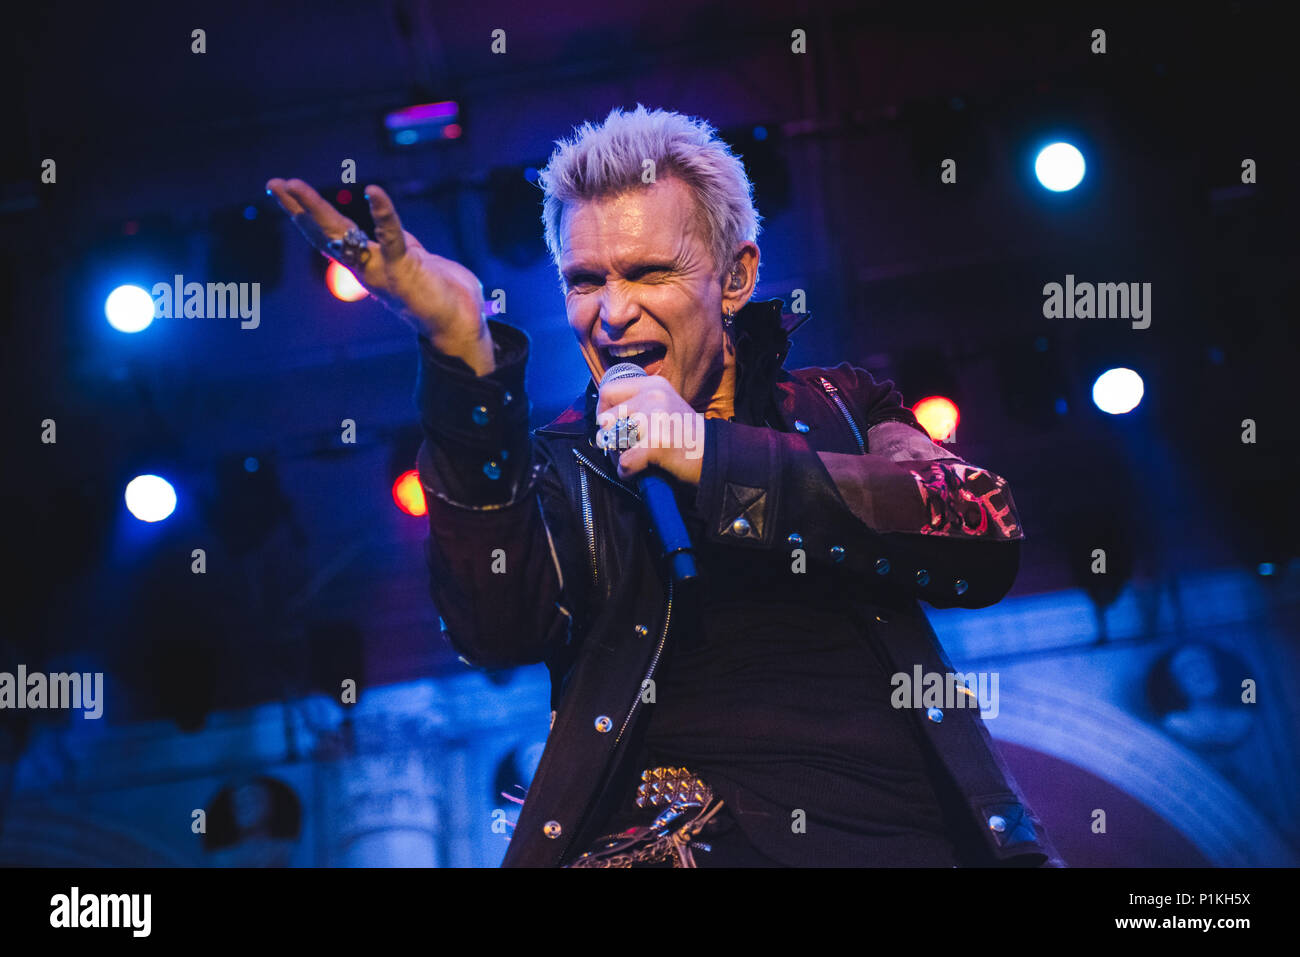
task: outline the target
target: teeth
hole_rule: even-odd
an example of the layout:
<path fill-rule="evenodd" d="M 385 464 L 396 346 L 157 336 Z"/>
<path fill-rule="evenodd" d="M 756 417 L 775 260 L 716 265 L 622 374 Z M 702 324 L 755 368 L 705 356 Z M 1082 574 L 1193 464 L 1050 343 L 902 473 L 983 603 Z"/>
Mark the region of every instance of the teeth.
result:
<path fill-rule="evenodd" d="M 614 346 L 609 347 L 609 351 L 612 356 L 616 358 L 627 358 L 639 355 L 648 352 L 654 348 L 654 344 L 640 344 L 642 345 Z"/>

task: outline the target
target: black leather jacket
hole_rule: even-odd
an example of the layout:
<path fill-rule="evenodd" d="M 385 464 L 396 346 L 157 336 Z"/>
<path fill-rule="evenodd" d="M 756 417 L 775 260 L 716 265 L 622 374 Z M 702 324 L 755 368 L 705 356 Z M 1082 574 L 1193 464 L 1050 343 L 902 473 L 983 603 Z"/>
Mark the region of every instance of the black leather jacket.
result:
<path fill-rule="evenodd" d="M 663 577 L 634 485 L 622 483 L 593 442 L 596 383 L 561 416 L 530 434 L 524 377 L 529 341 L 523 331 L 491 319 L 497 370 L 478 378 L 465 362 L 441 355 L 423 338 L 417 399 L 426 435 L 418 460 L 431 520 L 427 551 L 432 593 L 450 643 L 468 663 L 490 669 L 544 661 L 552 677 L 551 731 L 504 860 L 504 866 L 559 866 L 586 848 L 618 798 L 610 782 L 631 748 L 643 709 L 642 684 L 654 675 L 685 599 Z M 790 333 L 805 317 L 783 316 L 781 300 L 749 303 L 737 316 L 737 408 L 734 420 L 707 419 L 700 484 L 693 505 L 711 540 L 746 550 L 804 550 L 808 574 L 836 575 L 898 674 L 954 672 L 918 603 L 981 608 L 1000 600 L 1015 579 L 1023 533 L 1005 481 L 930 441 L 891 386 L 844 362 L 834 368 L 783 369 Z M 969 811 L 969 833 L 988 864 L 1061 863 L 995 749 L 976 708 L 910 709 Z"/>

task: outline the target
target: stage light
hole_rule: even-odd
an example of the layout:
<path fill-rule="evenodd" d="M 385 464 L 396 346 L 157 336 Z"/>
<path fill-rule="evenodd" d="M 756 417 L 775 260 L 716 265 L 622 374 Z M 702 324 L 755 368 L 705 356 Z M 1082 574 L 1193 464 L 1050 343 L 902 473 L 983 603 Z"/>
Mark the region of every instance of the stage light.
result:
<path fill-rule="evenodd" d="M 407 425 L 390 435 L 391 447 L 387 474 L 391 482 L 391 494 L 396 505 L 403 513 L 413 516 L 427 515 L 427 505 L 416 465 L 419 451 L 424 438 L 422 428 L 417 425 Z"/>
<path fill-rule="evenodd" d="M 330 261 L 326 270 L 326 283 L 329 290 L 337 299 L 346 302 L 355 302 L 365 298 L 368 294 L 364 288 L 351 271 L 337 261 Z"/>
<path fill-rule="evenodd" d="M 1097 378 L 1092 389 L 1092 397 L 1096 406 L 1103 411 L 1113 415 L 1126 414 L 1138 406 L 1144 396 L 1144 386 L 1141 377 L 1131 369 L 1123 368 L 1111 368 Z"/>
<path fill-rule="evenodd" d="M 959 414 L 959 403 L 964 400 L 965 395 L 952 363 L 942 347 L 927 345 L 905 349 L 897 362 L 898 385 L 905 395 L 922 397 L 910 406 L 912 412 L 934 441 L 955 441 Z"/>
<path fill-rule="evenodd" d="M 1067 191 L 1074 188 L 1082 181 L 1086 166 L 1082 153 L 1073 145 L 1063 142 L 1056 142 L 1045 147 L 1039 152 L 1035 161 L 1035 173 L 1039 181 L 1045 188 L 1057 192 Z"/>
<path fill-rule="evenodd" d="M 84 294 L 79 311 L 99 332 L 117 342 L 116 333 L 137 333 L 153 325 L 155 313 L 151 292 L 156 281 L 173 277 L 176 272 L 189 272 L 181 267 L 178 250 L 185 248 L 185 234 L 165 216 L 136 215 L 131 217 L 105 221 L 93 227 L 85 248 L 77 254 L 79 262 L 77 273 L 84 278 L 78 283 Z M 100 315 L 108 328 L 100 325 Z"/>
<path fill-rule="evenodd" d="M 399 146 L 409 146 L 424 142 L 460 138 L 462 131 L 459 121 L 459 105 L 452 100 L 416 105 L 388 113 L 384 118 L 383 123 L 392 143 Z"/>
<path fill-rule="evenodd" d="M 395 502 L 402 511 L 409 515 L 418 517 L 427 514 L 427 506 L 417 470 L 411 469 L 400 475 L 394 483 L 392 489 L 392 494 Z"/>
<path fill-rule="evenodd" d="M 912 410 L 918 421 L 935 442 L 954 441 L 956 429 L 960 419 L 960 413 L 955 403 L 942 396 L 930 396 L 920 400 L 913 406 Z"/>
<path fill-rule="evenodd" d="M 135 285 L 122 285 L 114 289 L 107 298 L 105 304 L 105 314 L 110 325 L 119 332 L 132 333 L 142 331 L 152 323 L 154 316 L 154 302 L 147 290 Z"/>
<path fill-rule="evenodd" d="M 172 514 L 177 504 L 177 496 L 171 484 L 159 476 L 149 474 L 136 477 L 127 484 L 124 497 L 128 510 L 140 521 L 152 523 L 164 520 Z"/>

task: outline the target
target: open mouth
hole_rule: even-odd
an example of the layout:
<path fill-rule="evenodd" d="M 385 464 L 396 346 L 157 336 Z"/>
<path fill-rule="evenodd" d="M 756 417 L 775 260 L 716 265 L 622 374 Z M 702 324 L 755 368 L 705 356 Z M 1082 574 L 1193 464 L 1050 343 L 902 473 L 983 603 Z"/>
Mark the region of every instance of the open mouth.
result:
<path fill-rule="evenodd" d="M 646 369 L 651 365 L 666 358 L 667 346 L 647 343 L 638 345 L 609 347 L 604 347 L 600 351 L 607 370 L 618 363 L 632 363 Z"/>

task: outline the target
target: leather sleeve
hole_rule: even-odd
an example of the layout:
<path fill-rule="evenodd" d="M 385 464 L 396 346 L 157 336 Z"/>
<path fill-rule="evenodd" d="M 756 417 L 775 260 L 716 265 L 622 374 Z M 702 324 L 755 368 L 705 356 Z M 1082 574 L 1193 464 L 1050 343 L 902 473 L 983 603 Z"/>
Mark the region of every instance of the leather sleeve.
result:
<path fill-rule="evenodd" d="M 494 319 L 488 322 L 494 346 L 496 369 L 480 378 L 464 360 L 438 352 L 427 338 L 420 335 L 416 403 L 428 445 L 430 474 L 421 476 L 456 502 L 472 505 L 502 504 L 513 499 L 528 472 L 529 406 L 524 387 L 530 342 L 525 332 Z"/>
<path fill-rule="evenodd" d="M 929 439 L 889 384 L 877 384 L 863 369 L 845 377 L 843 366 L 831 372 L 867 449 L 867 454 L 817 451 L 804 435 L 709 418 L 696 509 L 706 517 L 709 539 L 757 549 L 803 549 L 810 567 L 836 566 L 854 579 L 902 589 L 936 607 L 983 607 L 1000 600 L 1014 583 L 1023 533 L 1010 491 L 1002 477 L 968 463 Z"/>
<path fill-rule="evenodd" d="M 466 362 L 439 353 L 422 337 L 416 398 L 425 437 L 419 453 L 418 466 L 427 506 L 430 532 L 426 545 L 431 595 L 444 622 L 444 636 L 469 664 L 490 669 L 539 662 L 568 641 L 570 617 L 565 596 L 565 580 L 551 527 L 562 519 L 560 483 L 545 447 L 530 435 L 524 377 L 529 342 L 523 331 L 489 319 L 497 357 L 497 370 L 479 378 Z M 553 503 L 549 517 L 543 500 Z"/>

